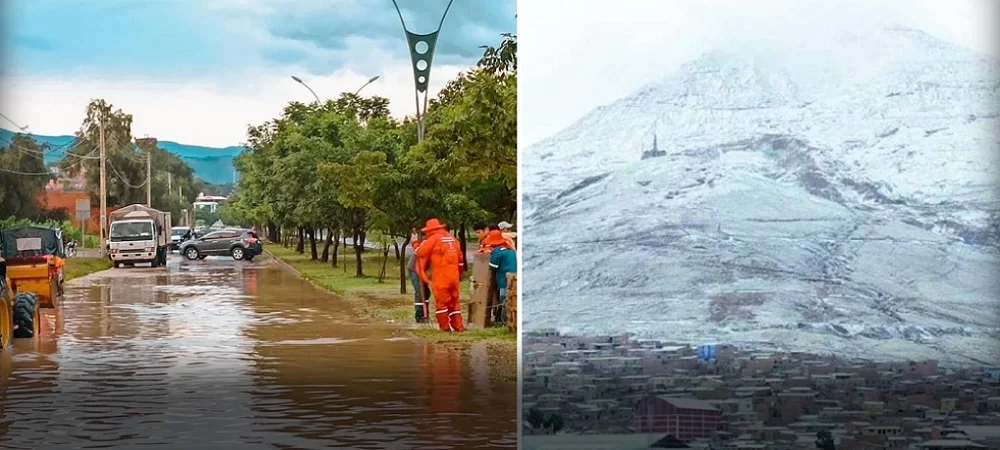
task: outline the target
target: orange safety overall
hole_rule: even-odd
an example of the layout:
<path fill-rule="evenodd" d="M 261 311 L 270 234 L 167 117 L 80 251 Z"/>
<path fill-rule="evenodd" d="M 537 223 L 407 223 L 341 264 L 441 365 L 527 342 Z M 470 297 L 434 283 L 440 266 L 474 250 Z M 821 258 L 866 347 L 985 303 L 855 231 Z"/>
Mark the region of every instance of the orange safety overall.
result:
<path fill-rule="evenodd" d="M 432 219 L 427 222 L 427 226 L 421 230 L 427 237 L 425 241 L 412 243 L 418 260 L 417 269 L 419 277 L 430 286 L 435 305 L 435 317 L 441 330 L 460 332 L 464 331 L 459 299 L 461 270 L 464 263 L 464 258 L 459 243 L 444 227 L 437 219 Z M 428 277 L 421 261 L 429 262 L 433 277 Z"/>

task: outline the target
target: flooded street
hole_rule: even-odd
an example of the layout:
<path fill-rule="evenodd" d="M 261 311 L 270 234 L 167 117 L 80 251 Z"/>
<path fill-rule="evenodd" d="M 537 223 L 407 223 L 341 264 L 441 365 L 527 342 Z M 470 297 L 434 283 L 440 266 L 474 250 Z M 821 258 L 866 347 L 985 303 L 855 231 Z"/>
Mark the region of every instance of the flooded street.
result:
<path fill-rule="evenodd" d="M 470 348 L 431 344 L 407 338 L 404 332 L 389 326 L 359 323 L 347 302 L 316 289 L 265 256 L 251 263 L 222 258 L 188 262 L 173 254 L 166 269 L 117 269 L 69 283 L 60 321 L 51 312 L 47 318 L 54 332 L 34 342 L 26 340 L 3 352 L 0 369 L 0 449 L 71 448 L 263 448 L 450 449 L 517 448 L 517 394 L 514 367 L 488 368 L 490 348 L 480 345 Z"/>

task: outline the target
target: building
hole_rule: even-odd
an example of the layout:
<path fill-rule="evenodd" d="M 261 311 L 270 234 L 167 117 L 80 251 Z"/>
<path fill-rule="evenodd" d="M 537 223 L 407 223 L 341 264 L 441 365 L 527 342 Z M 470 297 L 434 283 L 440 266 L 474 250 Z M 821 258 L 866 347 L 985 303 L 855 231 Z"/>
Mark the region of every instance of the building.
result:
<path fill-rule="evenodd" d="M 659 434 L 605 434 L 583 435 L 525 435 L 522 439 L 522 448 L 526 450 L 576 450 L 580 449 L 595 450 L 642 450 L 654 448 L 692 448 L 672 436 Z"/>
<path fill-rule="evenodd" d="M 35 198 L 40 208 L 47 211 L 62 210 L 66 211 L 74 225 L 80 225 L 80 221 L 76 217 L 76 207 L 77 201 L 90 199 L 89 193 L 82 191 L 69 191 L 58 189 L 53 189 L 40 194 Z M 99 211 L 99 206 L 91 201 L 90 217 L 86 224 L 85 229 L 86 233 L 95 235 L 99 233 L 100 226 Z M 112 210 L 109 205 L 108 211 Z"/>
<path fill-rule="evenodd" d="M 658 149 L 656 136 L 654 134 L 653 145 L 652 149 L 643 151 L 642 156 L 641 154 L 641 159 L 645 159 L 665 156 L 666 152 Z"/>
<path fill-rule="evenodd" d="M 688 398 L 661 396 L 649 396 L 640 401 L 635 408 L 634 425 L 638 433 L 667 433 L 685 442 L 708 438 L 720 428 L 722 420 L 722 410 L 713 406 L 708 402 L 692 398 Z"/>
<path fill-rule="evenodd" d="M 211 212 L 217 212 L 219 206 L 225 203 L 228 197 L 220 196 L 214 196 L 206 195 L 200 192 L 193 203 L 193 208 L 197 210 L 200 209 L 207 210 Z"/>
<path fill-rule="evenodd" d="M 930 440 L 916 445 L 917 448 L 921 450 L 964 450 L 985 449 L 986 447 L 967 440 L 956 440 L 947 439 L 943 440 Z"/>

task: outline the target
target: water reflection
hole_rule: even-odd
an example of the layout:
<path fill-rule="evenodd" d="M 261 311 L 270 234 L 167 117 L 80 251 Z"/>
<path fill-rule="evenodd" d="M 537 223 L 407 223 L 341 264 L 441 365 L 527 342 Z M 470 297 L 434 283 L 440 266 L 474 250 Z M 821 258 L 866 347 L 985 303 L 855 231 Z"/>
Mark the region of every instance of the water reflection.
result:
<path fill-rule="evenodd" d="M 394 329 L 358 322 L 350 306 L 264 261 L 248 263 L 212 259 L 190 263 L 172 260 L 167 273 L 146 269 L 123 270 L 68 289 L 60 333 L 52 333 L 32 344 L 20 342 L 0 359 L 0 448 L 71 448 L 124 447 L 215 448 L 230 444 L 243 448 L 516 448 L 516 382 L 490 386 L 487 349 L 478 347 L 473 351 L 400 339 Z"/>

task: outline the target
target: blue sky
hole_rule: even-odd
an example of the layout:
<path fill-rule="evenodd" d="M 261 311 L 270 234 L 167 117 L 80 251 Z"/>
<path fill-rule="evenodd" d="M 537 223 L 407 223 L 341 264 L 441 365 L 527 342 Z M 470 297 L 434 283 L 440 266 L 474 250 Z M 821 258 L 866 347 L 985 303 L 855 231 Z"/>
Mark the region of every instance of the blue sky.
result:
<path fill-rule="evenodd" d="M 242 140 L 246 124 L 268 119 L 290 100 L 309 101 L 312 95 L 289 79 L 291 74 L 301 77 L 321 96 L 335 96 L 341 91 L 352 91 L 374 74 L 383 77 L 364 91 L 391 98 L 396 115 L 412 114 L 412 84 L 404 35 L 391 0 L 7 0 L 4 15 L 3 102 L 1 112 L 38 133 L 71 133 L 79 123 L 87 98 L 102 97 L 136 115 L 136 131 L 193 144 L 213 145 Z M 474 64 L 483 51 L 478 47 L 497 43 L 501 32 L 516 32 L 515 0 L 455 0 L 442 29 L 430 81 L 434 93 L 450 78 Z M 409 29 L 418 33 L 434 31 L 448 0 L 397 0 Z M 194 122 L 190 117 L 142 119 L 140 113 L 153 114 L 148 103 L 156 103 L 176 116 L 185 116 L 194 108 L 212 112 L 204 117 L 226 118 L 215 136 L 204 136 L 206 130 L 182 132 Z"/>

